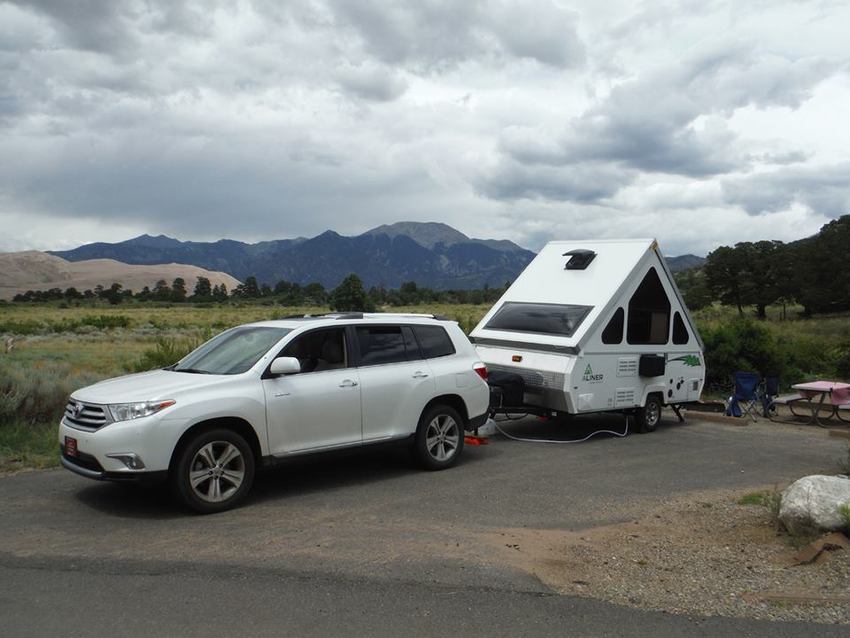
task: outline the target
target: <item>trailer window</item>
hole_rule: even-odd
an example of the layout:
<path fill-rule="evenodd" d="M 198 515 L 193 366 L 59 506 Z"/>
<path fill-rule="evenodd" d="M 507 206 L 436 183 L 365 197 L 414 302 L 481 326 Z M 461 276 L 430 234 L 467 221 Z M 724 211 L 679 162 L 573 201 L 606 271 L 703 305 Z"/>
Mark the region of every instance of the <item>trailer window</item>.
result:
<path fill-rule="evenodd" d="M 670 316 L 671 307 L 669 300 L 655 268 L 650 269 L 629 301 L 628 316 L 627 338 L 628 344 L 667 344 L 669 336 Z"/>
<path fill-rule="evenodd" d="M 623 308 L 618 308 L 605 328 L 602 333 L 601 339 L 603 344 L 621 344 L 623 339 L 624 326 L 625 320 L 625 314 Z"/>
<path fill-rule="evenodd" d="M 687 344 L 689 341 L 689 333 L 679 312 L 674 313 L 673 328 L 673 343 L 678 345 Z"/>
<path fill-rule="evenodd" d="M 591 310 L 593 306 L 513 302 L 506 302 L 486 325 L 485 329 L 540 334 L 548 334 L 568 337 L 573 335 L 575 331 Z"/>

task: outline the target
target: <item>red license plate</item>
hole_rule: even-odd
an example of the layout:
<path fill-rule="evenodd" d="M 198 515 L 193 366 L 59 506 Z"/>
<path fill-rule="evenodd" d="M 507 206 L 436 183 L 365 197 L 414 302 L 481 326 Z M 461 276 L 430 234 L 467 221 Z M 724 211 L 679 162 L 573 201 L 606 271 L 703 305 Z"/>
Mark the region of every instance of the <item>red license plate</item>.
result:
<path fill-rule="evenodd" d="M 65 439 L 65 451 L 66 455 L 73 457 L 77 457 L 77 440 L 74 438 L 66 436 Z"/>

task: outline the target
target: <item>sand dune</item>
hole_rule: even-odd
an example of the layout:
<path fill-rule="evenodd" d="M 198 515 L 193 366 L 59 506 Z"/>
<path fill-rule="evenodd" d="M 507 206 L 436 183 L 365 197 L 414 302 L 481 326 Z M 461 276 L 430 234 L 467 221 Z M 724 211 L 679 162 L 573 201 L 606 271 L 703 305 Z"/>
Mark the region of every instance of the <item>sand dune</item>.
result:
<path fill-rule="evenodd" d="M 147 285 L 152 289 L 158 280 L 164 279 L 170 284 L 177 276 L 186 280 L 187 290 L 191 293 L 199 276 L 208 278 L 213 286 L 224 283 L 230 291 L 241 282 L 227 273 L 210 271 L 196 266 L 183 264 L 132 265 L 109 259 L 101 259 L 71 262 L 56 256 L 37 251 L 26 251 L 13 253 L 0 253 L 0 299 L 10 299 L 16 294 L 29 290 L 66 289 L 72 286 L 81 292 L 99 285 L 107 287 L 115 282 L 120 283 L 123 287 L 137 292 Z"/>

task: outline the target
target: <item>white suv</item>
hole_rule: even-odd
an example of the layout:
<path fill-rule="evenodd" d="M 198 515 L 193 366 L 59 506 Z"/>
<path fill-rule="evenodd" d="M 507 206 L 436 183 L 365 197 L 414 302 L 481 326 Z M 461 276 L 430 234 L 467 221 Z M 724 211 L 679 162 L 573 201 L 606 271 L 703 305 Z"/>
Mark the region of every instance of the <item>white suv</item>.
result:
<path fill-rule="evenodd" d="M 63 467 L 94 480 L 153 481 L 168 479 L 179 500 L 198 512 L 210 513 L 233 507 L 249 493 L 257 467 L 271 465 L 297 455 L 407 439 L 418 461 L 427 469 L 438 470 L 453 466 L 463 449 L 464 433 L 486 422 L 489 398 L 486 369 L 458 324 L 429 315 L 357 314 L 291 318 L 243 325 L 221 333 L 169 368 L 102 381 L 72 393 L 58 431 Z"/>

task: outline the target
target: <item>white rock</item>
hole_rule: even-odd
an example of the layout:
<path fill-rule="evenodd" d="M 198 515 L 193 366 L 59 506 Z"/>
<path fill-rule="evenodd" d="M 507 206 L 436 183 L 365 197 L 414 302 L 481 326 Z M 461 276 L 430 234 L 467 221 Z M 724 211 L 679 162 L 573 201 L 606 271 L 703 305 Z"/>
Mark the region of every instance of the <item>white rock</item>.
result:
<path fill-rule="evenodd" d="M 840 530 L 847 524 L 838 509 L 843 505 L 850 504 L 850 478 L 843 476 L 812 475 L 799 479 L 782 492 L 779 520 L 790 533 L 803 532 L 812 527 L 823 530 Z"/>

